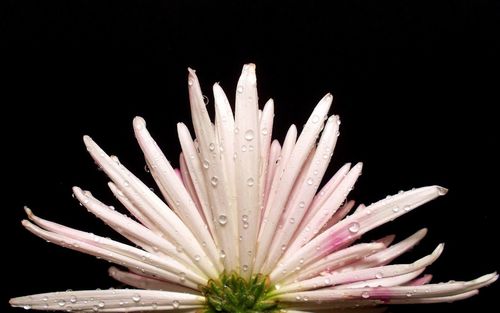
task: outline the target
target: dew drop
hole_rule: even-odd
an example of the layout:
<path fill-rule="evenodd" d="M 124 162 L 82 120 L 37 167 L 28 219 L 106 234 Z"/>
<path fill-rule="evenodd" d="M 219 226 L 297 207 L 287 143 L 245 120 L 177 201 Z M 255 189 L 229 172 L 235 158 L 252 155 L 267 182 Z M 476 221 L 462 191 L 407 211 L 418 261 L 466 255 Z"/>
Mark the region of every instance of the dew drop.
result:
<path fill-rule="evenodd" d="M 319 116 L 317 115 L 313 115 L 311 119 L 312 123 L 317 123 L 319 120 Z"/>
<path fill-rule="evenodd" d="M 101 300 L 98 304 L 99 309 L 100 308 L 103 308 L 105 305 L 106 304 L 102 301 Z"/>
<path fill-rule="evenodd" d="M 144 165 L 144 171 L 148 173 L 150 173 L 150 169 L 149 169 L 148 165 Z"/>
<path fill-rule="evenodd" d="M 177 309 L 178 308 L 180 307 L 180 302 L 177 300 L 173 300 L 172 304 L 173 308 Z"/>
<path fill-rule="evenodd" d="M 268 133 L 268 129 L 266 128 L 264 128 L 261 130 L 262 134 L 262 135 L 266 136 Z"/>
<path fill-rule="evenodd" d="M 184 272 L 180 272 L 179 274 L 179 278 L 180 282 L 184 282 L 186 279 L 186 274 Z"/>
<path fill-rule="evenodd" d="M 188 86 L 192 86 L 193 84 L 193 80 L 192 79 L 188 79 Z"/>
<path fill-rule="evenodd" d="M 209 146 L 210 151 L 214 151 L 215 149 L 215 144 L 214 143 L 210 143 Z"/>
<path fill-rule="evenodd" d="M 248 271 L 248 265 L 244 265 L 243 264 L 242 269 L 244 272 Z"/>
<path fill-rule="evenodd" d="M 203 162 L 203 167 L 206 169 L 208 169 L 210 165 L 210 163 L 206 158 Z"/>
<path fill-rule="evenodd" d="M 237 92 L 241 94 L 243 91 L 243 86 L 238 86 L 237 88 Z"/>
<path fill-rule="evenodd" d="M 254 136 L 254 134 L 253 130 L 250 129 L 246 131 L 244 137 L 247 141 L 249 141 L 253 140 Z"/>
<path fill-rule="evenodd" d="M 248 220 L 248 216 L 247 215 L 243 215 L 242 217 L 242 221 L 245 222 L 249 221 Z"/>
<path fill-rule="evenodd" d="M 96 305 L 94 305 L 92 309 L 94 312 L 98 312 L 99 311 L 99 307 Z"/>
<path fill-rule="evenodd" d="M 225 259 L 226 258 L 226 254 L 224 250 L 221 250 L 220 253 L 220 255 L 219 255 L 221 259 Z"/>
<path fill-rule="evenodd" d="M 361 295 L 362 298 L 367 299 L 371 296 L 370 295 L 367 291 L 363 291 Z"/>
<path fill-rule="evenodd" d="M 313 180 L 310 176 L 307 180 L 307 184 L 310 185 L 314 184 L 313 183 Z"/>
<path fill-rule="evenodd" d="M 75 296 L 71 296 L 70 298 L 70 302 L 74 304 L 75 303 L 77 302 L 77 297 Z"/>
<path fill-rule="evenodd" d="M 299 207 L 302 208 L 306 207 L 305 206 L 305 202 L 304 201 L 300 201 L 299 203 Z"/>
<path fill-rule="evenodd" d="M 412 293 L 411 292 L 407 292 L 406 295 L 407 297 L 411 297 L 412 295 Z"/>
<path fill-rule="evenodd" d="M 326 285 L 330 285 L 331 284 L 331 280 L 329 278 L 325 278 L 324 280 L 324 284 Z"/>
<path fill-rule="evenodd" d="M 249 227 L 249 223 L 247 222 L 243 222 L 243 225 L 242 225 L 244 229 L 247 229 Z"/>
<path fill-rule="evenodd" d="M 251 187 L 252 186 L 254 185 L 254 179 L 251 177 L 247 179 L 247 185 Z"/>
<path fill-rule="evenodd" d="M 220 216 L 219 214 L 218 221 L 220 225 L 226 225 L 227 223 L 227 216 L 223 214 L 221 214 Z"/>
<path fill-rule="evenodd" d="M 354 222 L 349 225 L 348 230 L 352 233 L 357 233 L 359 231 L 360 227 L 359 223 L 355 222 Z"/>
<path fill-rule="evenodd" d="M 41 299 L 46 302 L 48 301 L 48 298 L 49 297 L 45 296 Z"/>
<path fill-rule="evenodd" d="M 290 218 L 289 221 L 290 224 L 294 224 L 295 222 L 295 218 Z"/>
<path fill-rule="evenodd" d="M 377 279 L 381 279 L 383 276 L 384 275 L 380 272 L 377 272 L 375 275 L 375 276 Z"/>
<path fill-rule="evenodd" d="M 295 297 L 297 301 L 300 301 L 302 299 L 301 296 L 298 295 Z"/>
<path fill-rule="evenodd" d="M 286 250 L 286 245 L 283 244 L 281 247 L 281 250 L 284 251 Z"/>
<path fill-rule="evenodd" d="M 199 262 L 201 258 L 200 255 L 195 255 L 194 257 L 195 261 Z"/>
<path fill-rule="evenodd" d="M 32 309 L 31 308 L 31 306 L 29 305 L 25 305 L 24 304 L 23 309 L 28 310 Z"/>
<path fill-rule="evenodd" d="M 247 146 L 246 145 L 242 145 L 241 147 L 241 151 L 244 152 L 248 151 L 247 150 Z"/>
<path fill-rule="evenodd" d="M 66 305 L 66 301 L 63 299 L 59 299 L 61 300 L 58 300 L 57 304 L 62 307 Z"/>
<path fill-rule="evenodd" d="M 405 209 L 403 210 L 407 212 L 411 210 L 411 206 L 409 205 L 405 205 L 403 209 Z"/>
<path fill-rule="evenodd" d="M 213 187 L 217 186 L 218 180 L 217 176 L 212 176 L 214 177 L 211 177 L 210 181 L 212 185 L 213 186 L 215 186 Z"/>
<path fill-rule="evenodd" d="M 399 212 L 399 208 L 400 210 L 399 206 L 396 206 L 392 208 L 392 211 L 395 213 Z"/>
<path fill-rule="evenodd" d="M 133 302 L 137 302 L 136 303 L 140 301 L 141 300 L 141 296 L 138 294 L 134 294 L 132 297 Z"/>

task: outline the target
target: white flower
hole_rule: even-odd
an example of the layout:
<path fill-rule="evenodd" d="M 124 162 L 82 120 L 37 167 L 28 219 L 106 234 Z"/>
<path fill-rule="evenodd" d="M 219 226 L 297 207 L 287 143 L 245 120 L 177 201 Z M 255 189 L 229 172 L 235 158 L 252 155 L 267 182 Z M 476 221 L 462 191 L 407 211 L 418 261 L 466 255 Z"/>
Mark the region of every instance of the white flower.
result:
<path fill-rule="evenodd" d="M 339 117 L 327 115 L 332 101 L 330 93 L 321 99 L 298 136 L 296 126 L 291 126 L 282 145 L 272 138 L 274 108 L 272 99 L 259 111 L 254 64 L 244 65 L 237 87 L 234 115 L 224 92 L 217 83 L 213 87 L 215 102 L 215 124 L 210 120 L 195 71 L 189 70 L 188 81 L 195 140 L 183 123 L 177 125 L 182 150 L 179 169 L 174 169 L 150 135 L 142 118 L 136 117 L 133 124 L 136 136 L 150 170 L 166 202 L 152 191 L 113 156 L 109 156 L 89 137 L 83 137 L 89 153 L 111 180 L 108 187 L 134 218 L 130 218 L 96 199 L 87 191 L 74 187 L 74 195 L 86 208 L 130 241 L 131 245 L 70 228 L 39 218 L 26 208 L 30 221 L 24 219 L 23 224 L 29 231 L 50 242 L 99 257 L 119 265 L 120 269 L 112 267 L 109 272 L 114 279 L 138 289 L 73 291 L 41 294 L 11 299 L 10 305 L 42 310 L 119 312 L 184 309 L 184 311 L 239 312 L 311 311 L 351 307 L 354 313 L 379 304 L 447 302 L 467 298 L 499 278 L 495 272 L 470 281 L 429 284 L 430 275 L 419 276 L 439 257 L 443 249 L 442 243 L 430 254 L 409 264 L 386 265 L 414 246 L 427 234 L 425 228 L 406 239 L 391 245 L 393 235 L 373 242 L 355 243 L 361 235 L 445 193 L 447 189 L 437 186 L 422 187 L 399 193 L 367 206 L 360 205 L 347 217 L 355 202 L 346 199 L 361 172 L 362 164 L 346 164 L 317 192 L 333 153 L 339 131 Z"/>

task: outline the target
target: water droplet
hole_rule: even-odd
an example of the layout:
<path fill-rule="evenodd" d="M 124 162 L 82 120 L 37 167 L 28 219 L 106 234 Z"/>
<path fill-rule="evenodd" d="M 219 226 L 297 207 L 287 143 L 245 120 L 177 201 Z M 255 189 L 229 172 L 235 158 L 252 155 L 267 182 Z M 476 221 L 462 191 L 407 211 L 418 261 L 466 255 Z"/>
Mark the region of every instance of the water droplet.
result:
<path fill-rule="evenodd" d="M 226 258 L 226 254 L 224 250 L 221 250 L 220 253 L 220 255 L 219 255 L 221 259 L 225 259 Z"/>
<path fill-rule="evenodd" d="M 241 85 L 237 87 L 237 92 L 241 94 L 243 91 L 243 85 L 242 87 Z"/>
<path fill-rule="evenodd" d="M 223 214 L 221 214 L 220 216 L 219 214 L 218 221 L 220 225 L 225 225 L 227 222 L 227 216 Z"/>
<path fill-rule="evenodd" d="M 262 134 L 262 135 L 266 136 L 268 133 L 268 129 L 266 128 L 264 128 L 261 130 Z"/>
<path fill-rule="evenodd" d="M 331 284 L 331 280 L 329 278 L 325 278 L 324 280 L 324 284 L 326 285 L 330 285 Z"/>
<path fill-rule="evenodd" d="M 210 165 L 210 163 L 206 158 L 203 162 L 203 167 L 206 169 L 208 169 Z"/>
<path fill-rule="evenodd" d="M 297 301 L 300 301 L 302 299 L 301 296 L 298 295 L 295 297 Z"/>
<path fill-rule="evenodd" d="M 92 309 L 94 312 L 98 312 L 99 310 L 98 306 L 96 305 L 94 305 Z"/>
<path fill-rule="evenodd" d="M 249 227 L 249 223 L 247 222 L 243 222 L 243 225 L 242 225 L 244 229 L 247 229 Z"/>
<path fill-rule="evenodd" d="M 71 304 L 72 303 L 76 303 L 77 301 L 77 297 L 75 296 L 71 296 L 70 299 Z"/>
<path fill-rule="evenodd" d="M 203 101 L 205 105 L 208 105 L 209 103 L 209 98 L 205 95 L 203 95 Z"/>
<path fill-rule="evenodd" d="M 310 185 L 314 184 L 313 183 L 313 180 L 310 176 L 307 180 L 307 184 Z"/>
<path fill-rule="evenodd" d="M 403 209 L 405 209 L 403 210 L 407 212 L 411 210 L 411 206 L 409 205 L 405 205 Z"/>
<path fill-rule="evenodd" d="M 399 206 L 396 206 L 392 208 L 392 211 L 395 213 L 399 212 L 400 209 Z"/>
<path fill-rule="evenodd" d="M 188 79 L 188 86 L 192 86 L 193 84 L 193 80 L 192 79 Z"/>
<path fill-rule="evenodd" d="M 64 299 L 59 299 L 61 300 L 58 300 L 57 304 L 62 307 L 65 306 L 66 302 Z"/>
<path fill-rule="evenodd" d="M 306 295 L 305 297 L 304 295 L 303 300 L 305 302 L 309 301 L 309 299 Z"/>
<path fill-rule="evenodd" d="M 179 278 L 180 282 L 184 282 L 186 279 L 186 273 L 182 272 L 179 273 Z"/>
<path fill-rule="evenodd" d="M 242 221 L 245 222 L 249 221 L 248 220 L 248 216 L 247 215 L 243 215 L 242 217 Z"/>
<path fill-rule="evenodd" d="M 24 304 L 23 309 L 28 310 L 32 309 L 31 308 L 31 306 L 29 305 L 25 305 Z"/>
<path fill-rule="evenodd" d="M 98 301 L 98 306 L 99 308 L 103 308 L 105 305 L 106 304 L 102 301 L 100 301 L 99 303 Z"/>
<path fill-rule="evenodd" d="M 137 303 L 138 302 L 141 300 L 141 296 L 139 294 L 135 294 L 132 296 L 132 300 Z"/>
<path fill-rule="evenodd" d="M 380 272 L 377 272 L 375 275 L 375 276 L 377 279 L 381 279 L 383 276 L 384 275 Z"/>
<path fill-rule="evenodd" d="M 41 299 L 46 302 L 48 301 L 48 298 L 49 297 L 45 296 Z"/>
<path fill-rule="evenodd" d="M 290 218 L 289 220 L 290 224 L 294 224 L 295 222 L 295 218 Z"/>
<path fill-rule="evenodd" d="M 218 180 L 217 176 L 212 176 L 214 177 L 211 177 L 210 181 L 212 185 L 213 186 L 215 186 L 213 187 L 217 186 Z"/>
<path fill-rule="evenodd" d="M 305 206 L 305 202 L 304 201 L 300 201 L 299 203 L 299 207 L 302 208 L 306 207 Z"/>
<path fill-rule="evenodd" d="M 173 300 L 172 304 L 173 308 L 177 309 L 178 308 L 180 307 L 180 302 L 177 300 Z"/>
<path fill-rule="evenodd" d="M 247 150 L 247 149 L 246 145 L 242 145 L 241 147 L 241 151 L 244 152 L 248 151 Z"/>
<path fill-rule="evenodd" d="M 304 259 L 302 257 L 299 261 L 300 264 L 303 264 L 304 263 Z"/>
<path fill-rule="evenodd" d="M 367 291 L 363 291 L 361 295 L 362 298 L 367 299 L 371 296 L 370 295 Z"/>
<path fill-rule="evenodd" d="M 214 151 L 215 149 L 215 144 L 214 143 L 210 143 L 209 146 L 210 151 Z"/>
<path fill-rule="evenodd" d="M 355 222 L 354 222 L 349 225 L 348 230 L 352 233 L 357 233 L 359 231 L 360 227 L 359 223 Z"/>
<path fill-rule="evenodd" d="M 251 187 L 252 186 L 254 185 L 254 179 L 251 177 L 247 179 L 247 185 Z"/>
<path fill-rule="evenodd" d="M 248 271 L 248 265 L 244 265 L 243 264 L 242 269 L 244 272 Z"/>
<path fill-rule="evenodd" d="M 317 123 L 319 120 L 319 116 L 317 115 L 313 115 L 311 119 L 312 123 Z"/>
<path fill-rule="evenodd" d="M 253 140 L 254 136 L 254 134 L 253 130 L 250 129 L 245 132 L 245 136 L 244 136 L 247 141 L 249 141 Z"/>
<path fill-rule="evenodd" d="M 412 295 L 412 293 L 411 292 L 407 292 L 406 295 L 407 297 L 411 297 Z"/>
<path fill-rule="evenodd" d="M 198 261 L 196 262 L 200 261 L 201 258 L 200 255 L 195 255 L 194 257 L 195 261 Z"/>
<path fill-rule="evenodd" d="M 286 245 L 283 244 L 281 247 L 281 250 L 284 251 L 286 250 Z"/>

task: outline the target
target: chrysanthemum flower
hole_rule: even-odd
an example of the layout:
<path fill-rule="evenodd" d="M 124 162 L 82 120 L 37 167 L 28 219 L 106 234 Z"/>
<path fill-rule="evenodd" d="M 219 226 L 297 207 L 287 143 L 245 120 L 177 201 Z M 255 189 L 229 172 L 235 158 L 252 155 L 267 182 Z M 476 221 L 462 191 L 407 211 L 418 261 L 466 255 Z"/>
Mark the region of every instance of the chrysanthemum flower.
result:
<path fill-rule="evenodd" d="M 290 126 L 283 144 L 272 140 L 274 109 L 272 99 L 259 111 L 254 64 L 244 65 L 237 87 L 234 115 L 225 93 L 217 83 L 213 87 L 215 102 L 215 124 L 210 119 L 195 71 L 189 69 L 188 84 L 195 140 L 184 124 L 178 123 L 178 134 L 182 149 L 178 169 L 174 169 L 149 133 L 143 118 L 135 117 L 133 124 L 136 137 L 163 198 L 155 193 L 113 156 L 109 156 L 90 137 L 84 136 L 85 144 L 93 159 L 110 178 L 109 188 L 133 217 L 128 217 L 78 187 L 73 188 L 74 195 L 86 208 L 127 239 L 128 244 L 67 227 L 38 217 L 26 208 L 29 219 L 21 223 L 32 233 L 55 244 L 102 258 L 118 265 L 108 270 L 111 277 L 135 289 L 88 290 L 49 293 L 13 298 L 10 305 L 41 310 L 119 312 L 163 310 L 181 310 L 185 312 L 305 312 L 340 309 L 355 312 L 377 311 L 376 305 L 383 304 L 451 302 L 478 294 L 478 289 L 494 282 L 499 276 L 494 272 L 469 281 L 428 284 L 432 276 L 423 273 L 441 254 L 444 245 L 439 245 L 428 255 L 408 264 L 387 264 L 417 244 L 426 235 L 426 228 L 393 245 L 394 235 L 371 242 L 356 242 L 363 234 L 445 193 L 447 189 L 437 186 L 417 188 L 391 196 L 367 206 L 360 205 L 349 215 L 355 201 L 346 199 L 361 172 L 362 164 L 346 164 L 318 190 L 333 153 L 339 132 L 339 117 L 327 115 L 333 98 L 329 93 L 320 100 L 299 135 L 295 125 Z"/>

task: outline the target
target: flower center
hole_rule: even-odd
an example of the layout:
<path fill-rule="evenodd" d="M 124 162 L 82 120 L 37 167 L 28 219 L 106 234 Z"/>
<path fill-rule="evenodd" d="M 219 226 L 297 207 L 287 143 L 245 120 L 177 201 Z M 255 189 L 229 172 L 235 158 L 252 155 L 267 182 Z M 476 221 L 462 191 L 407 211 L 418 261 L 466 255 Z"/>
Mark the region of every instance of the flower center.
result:
<path fill-rule="evenodd" d="M 207 300 L 205 313 L 212 313 L 221 312 L 236 313 L 265 312 L 272 313 L 279 312 L 280 308 L 279 303 L 271 299 L 271 292 L 275 290 L 274 286 L 270 282 L 268 277 L 260 274 L 255 275 L 251 278 L 247 280 L 234 273 L 229 274 L 223 273 L 218 280 L 209 280 L 207 286 L 202 287 L 202 291 Z"/>

